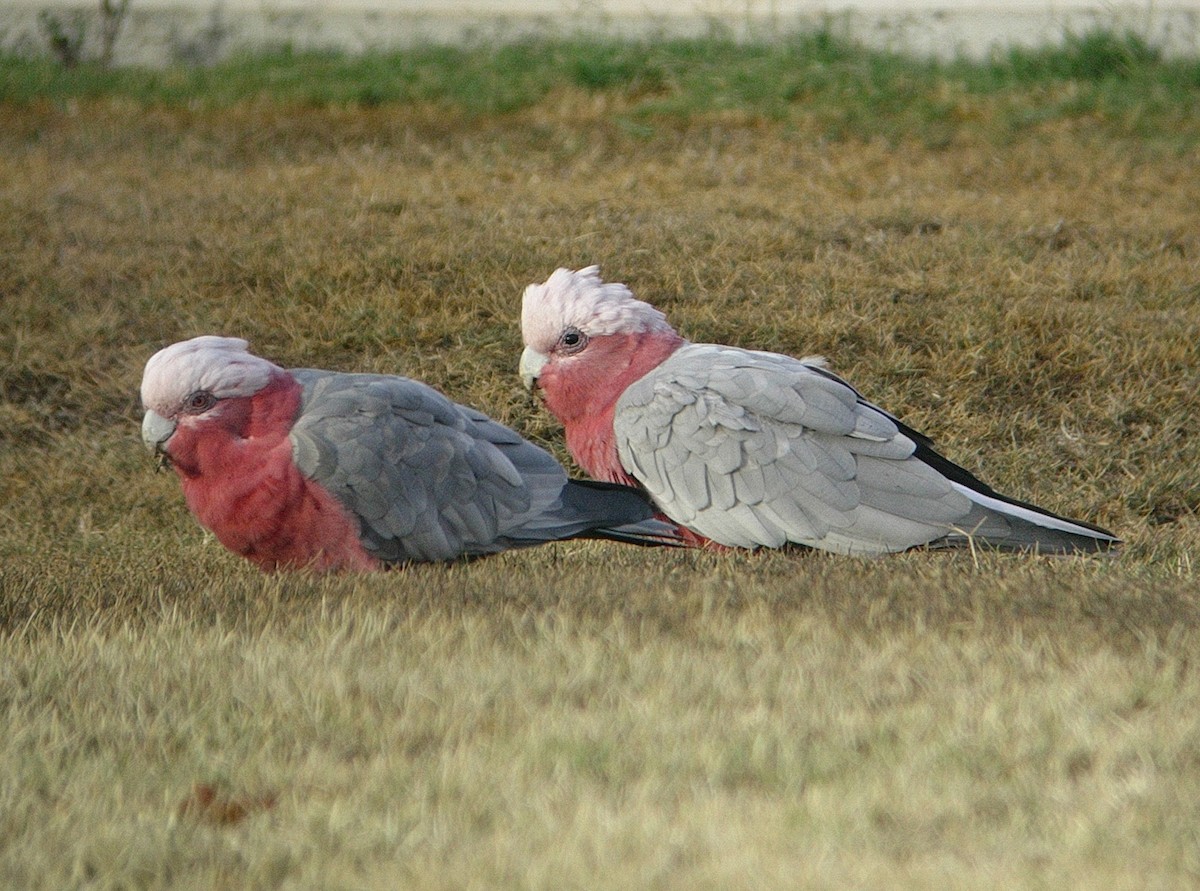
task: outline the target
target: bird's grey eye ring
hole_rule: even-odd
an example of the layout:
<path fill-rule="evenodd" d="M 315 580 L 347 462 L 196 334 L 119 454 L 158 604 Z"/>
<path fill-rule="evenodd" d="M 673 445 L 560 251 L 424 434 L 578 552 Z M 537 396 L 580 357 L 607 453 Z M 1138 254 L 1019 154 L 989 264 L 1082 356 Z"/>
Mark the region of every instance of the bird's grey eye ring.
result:
<path fill-rule="evenodd" d="M 210 409 L 216 403 L 217 399 L 211 391 L 204 389 L 199 389 L 189 394 L 185 399 L 183 405 L 183 409 L 186 413 L 193 414 L 200 414 Z"/>
<path fill-rule="evenodd" d="M 573 326 L 565 329 L 559 339 L 559 345 L 561 352 L 569 355 L 579 352 L 588 344 L 589 338 L 581 331 Z"/>

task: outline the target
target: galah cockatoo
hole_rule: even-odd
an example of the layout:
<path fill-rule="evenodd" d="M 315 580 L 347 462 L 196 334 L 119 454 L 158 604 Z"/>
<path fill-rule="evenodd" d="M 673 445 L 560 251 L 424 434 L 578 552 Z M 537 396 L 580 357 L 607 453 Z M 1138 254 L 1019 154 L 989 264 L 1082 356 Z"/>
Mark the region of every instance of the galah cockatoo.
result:
<path fill-rule="evenodd" d="M 685 341 L 655 307 L 636 299 L 624 284 L 602 282 L 596 265 L 577 271 L 559 269 L 543 284 L 529 285 L 523 296 L 521 374 L 527 387 L 541 389 L 546 407 L 564 426 L 568 449 L 579 465 L 598 480 L 640 484 L 668 517 L 707 540 L 730 547 L 779 547 L 791 543 L 847 554 L 879 554 L 923 546 L 961 545 L 973 541 L 999 548 L 1055 553 L 1100 552 L 1120 544 L 1110 532 L 1001 495 L 935 451 L 930 440 L 868 401 L 817 358 L 796 359 L 785 355 Z"/>
<path fill-rule="evenodd" d="M 286 370 L 248 352 L 245 340 L 203 335 L 168 347 L 148 360 L 141 387 L 144 443 L 176 469 L 190 510 L 225 546 L 263 568 L 370 569 L 411 561 L 441 561 L 575 537 L 593 537 L 640 543 L 676 543 L 674 527 L 653 518 L 655 510 L 643 493 L 624 486 L 572 481 L 553 456 L 478 411 L 455 403 L 425 384 L 402 377 L 309 370 Z"/>

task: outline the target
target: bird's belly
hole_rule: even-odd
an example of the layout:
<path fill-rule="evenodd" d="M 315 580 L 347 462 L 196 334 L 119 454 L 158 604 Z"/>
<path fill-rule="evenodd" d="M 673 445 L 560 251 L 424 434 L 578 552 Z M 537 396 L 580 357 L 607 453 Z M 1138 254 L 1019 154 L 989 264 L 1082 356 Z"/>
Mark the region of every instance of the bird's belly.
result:
<path fill-rule="evenodd" d="M 336 498 L 318 484 L 297 473 L 267 474 L 256 480 L 206 486 L 198 479 L 188 488 L 188 500 L 200 521 L 215 534 L 222 544 L 268 571 L 283 568 L 310 568 L 317 571 L 379 568 L 379 561 L 366 552 L 360 540 L 357 522 Z"/>

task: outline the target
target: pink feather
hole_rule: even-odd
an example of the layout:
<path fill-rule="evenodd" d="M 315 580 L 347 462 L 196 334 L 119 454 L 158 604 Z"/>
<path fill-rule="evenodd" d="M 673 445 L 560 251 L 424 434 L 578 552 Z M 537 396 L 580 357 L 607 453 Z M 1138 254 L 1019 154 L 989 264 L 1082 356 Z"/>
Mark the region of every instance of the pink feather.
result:
<path fill-rule="evenodd" d="M 300 404 L 300 387 L 288 372 L 276 368 L 268 385 L 252 396 L 230 398 L 220 416 L 197 423 L 182 421 L 170 444 L 170 460 L 182 483 L 187 504 L 202 525 L 211 530 L 222 544 L 265 570 L 306 567 L 319 571 L 338 569 L 375 569 L 379 563 L 364 550 L 358 536 L 357 525 L 338 501 L 318 483 L 304 477 L 294 463 L 288 434 Z"/>

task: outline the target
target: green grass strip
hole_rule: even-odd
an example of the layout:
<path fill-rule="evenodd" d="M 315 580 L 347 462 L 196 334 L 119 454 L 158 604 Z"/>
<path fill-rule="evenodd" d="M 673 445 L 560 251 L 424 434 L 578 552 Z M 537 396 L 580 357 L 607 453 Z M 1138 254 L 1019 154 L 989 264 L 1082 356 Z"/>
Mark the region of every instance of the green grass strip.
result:
<path fill-rule="evenodd" d="M 469 114 L 507 114 L 534 106 L 556 90 L 565 88 L 618 97 L 632 113 L 685 117 L 730 111 L 773 119 L 816 118 L 835 136 L 918 135 L 936 141 L 943 130 L 973 117 L 1004 133 L 1049 120 L 1089 118 L 1132 136 L 1187 138 L 1200 131 L 1200 59 L 1167 57 L 1134 33 L 1096 29 L 1038 49 L 1014 48 L 985 60 L 938 61 L 869 48 L 820 29 L 768 42 L 745 43 L 719 37 L 646 41 L 572 38 L 539 38 L 488 46 L 426 46 L 388 52 L 297 51 L 287 48 L 237 55 L 211 67 L 107 68 L 86 64 L 67 68 L 50 59 L 0 54 L 0 102 L 22 103 L 118 97 L 148 104 L 226 106 L 247 101 L 267 101 L 314 106 L 432 103 Z"/>

